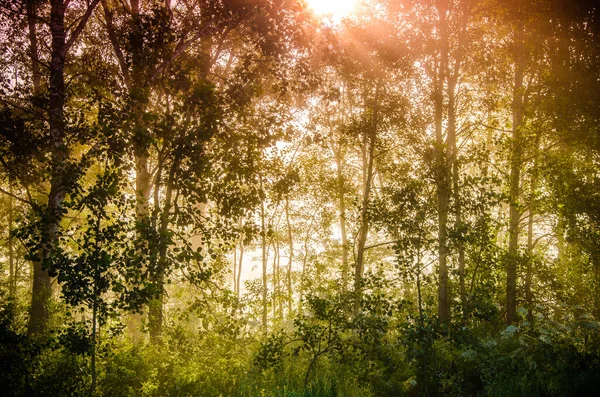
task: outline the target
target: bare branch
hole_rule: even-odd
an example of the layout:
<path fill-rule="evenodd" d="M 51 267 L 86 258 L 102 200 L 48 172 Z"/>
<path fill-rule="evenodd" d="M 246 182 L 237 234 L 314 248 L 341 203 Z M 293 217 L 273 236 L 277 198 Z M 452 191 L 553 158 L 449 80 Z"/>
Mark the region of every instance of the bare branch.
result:
<path fill-rule="evenodd" d="M 0 192 L 11 197 L 16 200 L 29 205 L 33 207 L 34 205 L 33 203 L 14 194 L 8 191 L 7 191 L 0 187 Z"/>
<path fill-rule="evenodd" d="M 391 241 L 375 244 L 367 246 L 364 249 L 364 251 L 375 248 L 383 246 L 386 246 L 398 243 L 397 239 L 396 241 Z"/>

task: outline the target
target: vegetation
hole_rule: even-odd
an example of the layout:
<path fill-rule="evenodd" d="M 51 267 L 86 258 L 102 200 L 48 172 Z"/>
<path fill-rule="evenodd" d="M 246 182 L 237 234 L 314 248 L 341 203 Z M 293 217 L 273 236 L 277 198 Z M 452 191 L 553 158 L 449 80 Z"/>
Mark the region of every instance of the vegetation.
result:
<path fill-rule="evenodd" d="M 323 15 L 324 1 L 284 0 L 13 0 L 0 3 L 0 390 L 6 396 L 591 396 L 600 380 L 600 8 L 592 1 L 528 0 L 357 0 L 351 12 L 347 2 Z"/>

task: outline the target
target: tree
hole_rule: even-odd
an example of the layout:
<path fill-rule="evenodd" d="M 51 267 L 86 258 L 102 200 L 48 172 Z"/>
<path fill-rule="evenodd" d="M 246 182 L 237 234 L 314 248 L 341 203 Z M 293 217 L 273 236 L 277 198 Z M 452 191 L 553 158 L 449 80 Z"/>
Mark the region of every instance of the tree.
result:
<path fill-rule="evenodd" d="M 43 133 L 48 161 L 43 166 L 50 182 L 47 196 L 35 202 L 29 201 L 40 220 L 36 226 L 38 234 L 36 246 L 32 248 L 30 258 L 33 263 L 33 283 L 28 335 L 41 338 L 47 336 L 51 293 L 51 278 L 49 272 L 52 268 L 52 256 L 60 232 L 59 228 L 64 213 L 63 202 L 73 185 L 85 167 L 87 156 L 80 162 L 74 157 L 71 142 L 78 137 L 73 130 L 72 122 L 65 113 L 68 106 L 68 95 L 65 79 L 67 62 L 77 47 L 78 40 L 99 1 L 95 0 L 86 5 L 76 4 L 74 21 L 67 20 L 67 9 L 69 5 L 61 0 L 50 1 L 50 7 L 40 8 L 50 16 L 46 19 L 51 41 L 48 55 L 42 58 L 38 53 L 39 33 L 36 28 L 40 20 L 36 17 L 39 11 L 34 2 L 26 2 L 25 6 L 31 55 L 31 76 L 33 87 L 29 94 L 33 100 L 32 111 L 34 115 L 41 116 L 47 121 L 48 129 Z M 36 105 L 36 95 L 42 94 L 42 87 L 40 66 L 44 58 L 48 58 L 47 103 L 40 108 Z M 15 5 L 5 9 L 18 15 L 22 11 Z M 9 139 L 13 131 L 7 131 L 3 134 Z M 4 166 L 10 165 L 5 162 Z"/>

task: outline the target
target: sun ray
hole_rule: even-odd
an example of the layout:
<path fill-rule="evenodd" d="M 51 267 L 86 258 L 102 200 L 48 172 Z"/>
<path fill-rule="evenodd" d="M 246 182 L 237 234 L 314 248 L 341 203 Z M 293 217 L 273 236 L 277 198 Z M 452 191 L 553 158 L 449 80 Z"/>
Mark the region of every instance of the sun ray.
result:
<path fill-rule="evenodd" d="M 315 13 L 324 16 L 329 16 L 335 20 L 339 20 L 351 13 L 357 7 L 358 0 L 306 0 L 308 7 L 312 9 Z"/>

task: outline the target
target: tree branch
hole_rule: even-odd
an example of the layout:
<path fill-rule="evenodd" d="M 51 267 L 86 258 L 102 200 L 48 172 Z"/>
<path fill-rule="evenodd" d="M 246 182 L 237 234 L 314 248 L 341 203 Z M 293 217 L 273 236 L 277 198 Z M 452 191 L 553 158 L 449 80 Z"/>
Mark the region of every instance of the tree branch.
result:
<path fill-rule="evenodd" d="M 391 241 L 380 243 L 375 244 L 364 247 L 364 251 L 382 246 L 390 245 L 398 243 L 398 240 L 394 241 Z"/>
<path fill-rule="evenodd" d="M 170 59 L 166 60 L 159 65 L 156 69 L 152 75 L 151 80 L 154 80 L 158 75 L 162 73 L 185 51 L 195 42 L 209 32 L 209 28 L 204 28 L 199 31 L 187 41 L 183 39 L 179 42 Z"/>
<path fill-rule="evenodd" d="M 33 203 L 14 194 L 8 191 L 7 191 L 0 187 L 0 192 L 11 197 L 16 200 L 34 207 L 34 205 Z"/>
<path fill-rule="evenodd" d="M 130 89 L 131 81 L 129 72 L 122 49 L 118 42 L 115 32 L 113 22 L 113 14 L 110 10 L 108 6 L 107 0 L 101 0 L 105 18 L 106 25 L 106 29 L 112 46 L 116 56 L 124 78 L 125 83 Z"/>
<path fill-rule="evenodd" d="M 69 38 L 64 48 L 64 55 L 67 53 L 76 40 L 83 30 L 87 22 L 93 11 L 97 5 L 101 0 L 92 0 L 91 4 L 88 6 L 86 11 L 79 22 L 77 26 Z"/>

